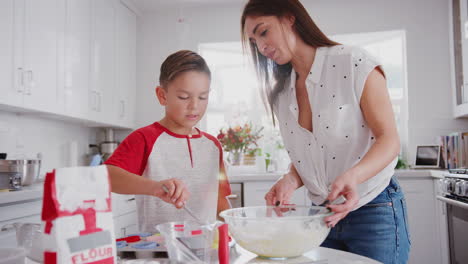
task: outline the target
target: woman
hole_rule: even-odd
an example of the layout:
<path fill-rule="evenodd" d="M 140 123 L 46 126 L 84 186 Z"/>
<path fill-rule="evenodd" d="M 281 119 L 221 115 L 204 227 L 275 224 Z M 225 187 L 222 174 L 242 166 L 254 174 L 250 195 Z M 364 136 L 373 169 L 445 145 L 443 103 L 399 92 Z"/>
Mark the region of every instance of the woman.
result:
<path fill-rule="evenodd" d="M 244 44 L 249 46 L 264 92 L 265 98 L 278 121 L 284 143 L 292 162 L 288 173 L 279 179 L 265 196 L 268 205 L 277 205 L 287 203 L 295 189 L 305 185 L 314 204 L 321 204 L 327 201 L 335 201 L 340 195 L 346 198 L 343 204 L 327 206 L 336 213 L 325 219 L 332 229 L 323 246 L 347 251 L 369 257 L 385 263 L 406 263 L 410 246 L 406 217 L 406 208 L 404 196 L 393 174 L 400 148 L 398 135 L 382 67 L 368 54 L 361 49 L 342 45 L 327 38 L 315 24 L 299 0 L 250 0 L 244 8 L 241 20 L 241 28 Z"/>

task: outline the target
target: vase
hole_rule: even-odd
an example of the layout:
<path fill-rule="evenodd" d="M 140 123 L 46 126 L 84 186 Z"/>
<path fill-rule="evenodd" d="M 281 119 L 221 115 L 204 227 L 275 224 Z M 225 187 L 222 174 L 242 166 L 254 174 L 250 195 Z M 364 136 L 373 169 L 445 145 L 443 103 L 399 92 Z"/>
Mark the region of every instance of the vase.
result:
<path fill-rule="evenodd" d="M 241 164 L 241 162 L 242 152 L 238 151 L 231 151 L 229 155 L 229 160 L 231 164 L 232 165 L 237 166 Z"/>
<path fill-rule="evenodd" d="M 249 165 L 247 166 L 255 165 L 256 163 L 256 156 L 254 155 L 244 154 L 243 157 L 243 165 Z"/>

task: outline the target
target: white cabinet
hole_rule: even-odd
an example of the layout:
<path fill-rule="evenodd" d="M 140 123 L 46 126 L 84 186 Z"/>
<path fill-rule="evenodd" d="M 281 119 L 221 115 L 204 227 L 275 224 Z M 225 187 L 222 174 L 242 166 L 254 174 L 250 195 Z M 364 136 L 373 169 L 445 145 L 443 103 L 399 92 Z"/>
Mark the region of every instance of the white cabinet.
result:
<path fill-rule="evenodd" d="M 435 208 L 438 203 L 434 189 L 434 180 L 429 176 L 425 177 L 402 177 L 398 178 L 406 198 L 409 224 L 409 229 L 412 243 L 410 253 L 409 264 L 418 264 L 422 263 L 429 264 L 439 264 L 444 263 L 443 254 L 441 246 L 440 218 L 443 217 Z"/>
<path fill-rule="evenodd" d="M 266 203 L 264 198 L 266 193 L 268 192 L 275 182 L 276 181 L 253 181 L 251 182 L 244 182 L 244 189 L 243 198 L 244 206 L 256 206 L 265 205 Z M 306 196 L 306 191 L 304 187 L 302 187 L 295 191 L 290 202 L 297 205 L 310 205 L 308 198 Z"/>
<path fill-rule="evenodd" d="M 451 22 L 449 30 L 451 36 L 450 43 L 451 41 L 452 61 L 454 72 L 453 78 L 454 112 L 455 117 L 468 117 L 468 0 L 453 0 L 449 1 L 449 10 L 452 23 Z"/>
<path fill-rule="evenodd" d="M 117 24 L 116 31 L 117 39 L 116 43 L 117 47 L 116 51 L 117 65 L 117 91 L 114 95 L 114 107 L 116 115 L 117 123 L 122 123 L 129 127 L 133 127 L 134 122 L 136 89 L 136 14 L 124 5 L 120 3 L 117 6 Z"/>
<path fill-rule="evenodd" d="M 64 2 L 61 0 L 25 0 L 24 15 L 23 67 L 24 91 L 24 105 L 31 109 L 41 111 L 54 113 L 59 112 L 58 105 L 58 88 L 62 85 L 63 81 L 62 75 L 59 74 L 63 56 L 61 56 L 63 48 L 64 18 Z M 21 67 L 19 64 L 17 68 Z"/>
<path fill-rule="evenodd" d="M 31 110 L 54 113 L 58 111 L 57 101 L 58 90 L 63 80 L 57 72 L 61 65 L 63 56 L 59 55 L 63 49 L 64 2 L 59 0 L 45 0 L 41 1 L 31 0 L 22 0 L 10 1 L 1 1 L 0 19 L 1 23 L 0 39 L 1 37 L 0 52 L 2 58 L 0 63 L 1 89 L 5 93 L 1 95 L 0 103 L 10 106 L 27 108 Z"/>
<path fill-rule="evenodd" d="M 124 127 L 133 127 L 135 101 L 136 69 L 136 15 L 118 0 L 93 1 L 89 0 L 68 0 L 67 7 L 65 53 L 65 74 L 63 98 L 66 115 L 95 121 L 99 126 L 106 125 Z"/>
<path fill-rule="evenodd" d="M 436 199 L 436 203 L 435 207 L 436 213 L 436 220 L 437 228 L 440 234 L 440 241 L 439 241 L 441 252 L 441 264 L 450 264 L 449 249 L 448 227 L 447 218 L 447 212 L 446 203 Z M 434 193 L 439 195 L 438 184 L 439 179 L 433 179 Z"/>
<path fill-rule="evenodd" d="M 91 67 L 91 84 L 89 96 L 90 115 L 95 117 L 94 119 L 100 122 L 107 122 L 114 120 L 112 114 L 113 110 L 112 105 L 113 95 L 115 92 L 116 76 L 115 31 L 115 24 L 116 18 L 115 5 L 115 1 L 111 0 L 102 0 L 98 1 L 92 1 L 93 6 L 92 11 L 92 47 L 91 56 L 92 60 Z"/>
<path fill-rule="evenodd" d="M 14 106 L 20 106 L 22 103 L 22 90 L 21 83 L 22 85 L 21 74 L 21 69 L 15 69 L 15 61 L 16 57 L 15 54 L 21 46 L 17 33 L 18 31 L 14 26 L 18 24 L 16 20 L 15 11 L 19 11 L 17 7 L 15 10 L 15 0 L 6 0 L 1 2 L 0 15 L 0 104 L 8 104 Z"/>
<path fill-rule="evenodd" d="M 64 79 L 64 85 L 60 92 L 60 100 L 61 108 L 64 109 L 64 114 L 74 117 L 81 118 L 86 118 L 88 114 L 88 96 L 90 84 L 91 46 L 91 0 L 66 0 L 65 46 Z"/>
<path fill-rule="evenodd" d="M 135 110 L 136 80 L 136 14 L 119 0 L 5 0 L 0 2 L 0 108 L 13 111 L 37 112 L 82 120 L 94 126 L 133 128 Z"/>
<path fill-rule="evenodd" d="M 116 238 L 119 238 L 131 234 L 137 233 L 138 231 L 137 218 L 136 203 L 134 195 L 124 195 L 112 193 L 112 207 L 114 223 L 114 229 Z"/>
<path fill-rule="evenodd" d="M 4 204 L 0 204 L 0 228 L 7 227 L 0 231 L 0 248 L 11 247 L 17 247 L 16 232 L 14 228 L 8 224 L 19 222 L 20 223 L 41 223 L 41 219 L 40 216 L 42 208 L 42 199 L 33 199 L 35 200 L 30 200 L 13 203 Z"/>

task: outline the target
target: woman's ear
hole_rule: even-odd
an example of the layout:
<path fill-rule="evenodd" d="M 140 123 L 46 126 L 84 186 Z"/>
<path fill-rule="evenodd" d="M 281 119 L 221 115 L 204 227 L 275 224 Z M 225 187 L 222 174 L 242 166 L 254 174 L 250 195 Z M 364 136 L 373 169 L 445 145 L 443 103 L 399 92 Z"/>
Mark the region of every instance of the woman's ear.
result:
<path fill-rule="evenodd" d="M 166 90 L 162 87 L 161 86 L 157 86 L 155 90 L 156 95 L 160 104 L 163 106 L 165 106 L 167 103 L 167 97 Z"/>
<path fill-rule="evenodd" d="M 295 22 L 295 18 L 296 19 L 294 15 L 290 14 L 288 15 L 286 15 L 286 22 L 287 22 L 289 26 L 293 26 Z"/>

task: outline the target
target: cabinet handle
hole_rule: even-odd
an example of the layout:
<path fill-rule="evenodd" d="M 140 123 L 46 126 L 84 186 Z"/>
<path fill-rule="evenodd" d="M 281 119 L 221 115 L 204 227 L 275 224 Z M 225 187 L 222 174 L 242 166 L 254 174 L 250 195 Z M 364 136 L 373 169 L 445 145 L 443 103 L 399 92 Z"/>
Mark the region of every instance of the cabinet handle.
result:
<path fill-rule="evenodd" d="M 2 226 L 0 230 L 2 232 L 10 231 L 15 229 L 15 227 L 11 224 L 6 224 Z"/>
<path fill-rule="evenodd" d="M 121 106 L 121 112 L 120 116 L 122 119 L 125 115 L 125 102 L 124 100 L 120 100 Z"/>
<path fill-rule="evenodd" d="M 99 112 L 100 110 L 99 93 L 96 91 L 92 91 L 92 110 L 95 110 L 93 111 Z"/>
<path fill-rule="evenodd" d="M 94 101 L 94 109 L 97 113 L 98 109 L 98 95 L 96 91 L 93 91 L 94 97 L 93 95 Z"/>
<path fill-rule="evenodd" d="M 101 111 L 101 101 L 102 97 L 100 92 L 96 92 L 98 100 L 96 101 L 98 101 L 98 105 L 97 108 L 100 113 Z"/>
<path fill-rule="evenodd" d="M 238 197 L 238 195 L 236 194 L 232 194 L 225 197 L 228 199 L 237 199 Z"/>
<path fill-rule="evenodd" d="M 135 198 L 131 198 L 126 201 L 129 202 L 136 200 Z"/>
<path fill-rule="evenodd" d="M 98 94 L 95 90 L 94 93 L 94 109 L 97 113 L 99 111 L 98 106 Z"/>
<path fill-rule="evenodd" d="M 21 68 L 17 68 L 18 73 L 18 77 L 17 92 L 19 93 L 23 93 L 24 89 L 24 76 L 25 78 L 23 68 L 19 67 Z"/>
<path fill-rule="evenodd" d="M 31 95 L 31 88 L 34 84 L 34 82 L 33 71 L 31 70 L 27 70 L 29 71 L 26 71 L 28 75 L 28 83 L 27 88 L 25 94 L 27 95 Z"/>
<path fill-rule="evenodd" d="M 95 91 L 90 91 L 91 93 L 90 100 L 90 104 L 91 110 L 96 111 L 97 111 L 96 106 L 96 95 Z"/>
<path fill-rule="evenodd" d="M 122 237 L 126 237 L 126 228 L 121 228 L 121 231 Z"/>

